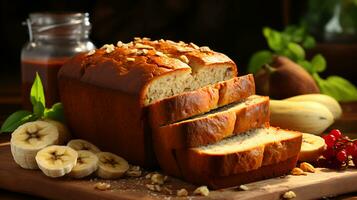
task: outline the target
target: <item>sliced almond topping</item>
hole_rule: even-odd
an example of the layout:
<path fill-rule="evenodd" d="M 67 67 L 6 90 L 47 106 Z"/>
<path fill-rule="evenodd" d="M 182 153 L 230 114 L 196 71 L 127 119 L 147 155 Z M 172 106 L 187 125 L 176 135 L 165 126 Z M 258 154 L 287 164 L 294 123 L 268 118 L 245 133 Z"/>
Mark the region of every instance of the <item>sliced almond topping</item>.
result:
<path fill-rule="evenodd" d="M 131 49 L 130 52 L 130 54 L 136 54 L 138 51 L 138 49 Z"/>
<path fill-rule="evenodd" d="M 187 64 L 189 63 L 189 59 L 184 55 L 181 55 L 179 58 L 181 61 Z"/>
<path fill-rule="evenodd" d="M 124 43 L 122 41 L 118 41 L 117 43 L 117 47 L 123 47 Z"/>
<path fill-rule="evenodd" d="M 165 57 L 166 56 L 163 52 L 157 51 L 156 50 L 155 55 L 162 57 Z"/>
<path fill-rule="evenodd" d="M 178 41 L 180 42 L 178 44 L 182 46 L 186 45 L 186 43 L 182 41 Z"/>
<path fill-rule="evenodd" d="M 133 42 L 131 42 L 127 43 L 128 48 L 129 47 L 132 47 L 133 46 Z"/>
<path fill-rule="evenodd" d="M 101 49 L 105 49 L 106 54 L 107 53 L 110 53 L 114 51 L 115 50 L 115 46 L 112 44 L 106 44 L 102 46 Z"/>
<path fill-rule="evenodd" d="M 90 56 L 94 54 L 96 51 L 97 50 L 92 49 L 94 50 L 90 50 L 86 55 L 86 56 Z"/>
<path fill-rule="evenodd" d="M 165 40 L 161 39 L 160 38 L 159 42 L 165 42 Z"/>
<path fill-rule="evenodd" d="M 147 55 L 148 51 L 147 49 L 140 49 L 137 51 L 137 55 Z"/>
<path fill-rule="evenodd" d="M 207 46 L 203 46 L 198 49 L 202 52 L 209 52 L 212 50 Z"/>
<path fill-rule="evenodd" d="M 177 45 L 177 43 L 171 40 L 166 40 L 166 42 L 172 45 Z"/>
<path fill-rule="evenodd" d="M 200 47 L 195 44 L 191 42 L 190 41 L 190 45 L 195 49 L 199 49 Z"/>
<path fill-rule="evenodd" d="M 308 175 L 301 169 L 296 167 L 292 169 L 291 172 L 292 175 L 298 175 L 296 176 L 303 175 Z"/>
<path fill-rule="evenodd" d="M 139 37 L 134 37 L 134 41 L 137 42 L 139 42 L 143 40 Z"/>
<path fill-rule="evenodd" d="M 141 49 L 154 49 L 154 47 L 147 45 L 142 44 L 140 43 L 136 43 L 135 46 L 136 48 Z"/>
<path fill-rule="evenodd" d="M 130 62 L 134 62 L 135 60 L 135 58 L 131 58 L 129 57 L 125 59 Z"/>
<path fill-rule="evenodd" d="M 193 193 L 197 195 L 206 196 L 210 195 L 209 194 L 209 188 L 208 190 L 207 186 L 201 186 L 197 188 L 196 188 Z"/>
<path fill-rule="evenodd" d="M 143 36 L 142 40 L 150 41 L 151 39 L 152 38 L 144 37 Z"/>
<path fill-rule="evenodd" d="M 285 199 L 292 199 L 296 197 L 296 194 L 292 191 L 287 191 L 289 192 L 285 192 L 282 197 Z"/>
<path fill-rule="evenodd" d="M 314 173 L 315 171 L 315 170 L 314 166 L 309 163 L 305 162 L 302 162 L 300 165 L 300 169 L 304 171 L 305 172 L 309 172 Z"/>
<path fill-rule="evenodd" d="M 177 191 L 177 196 L 183 197 L 181 196 L 187 196 L 188 195 L 188 191 L 185 189 L 183 188 Z"/>

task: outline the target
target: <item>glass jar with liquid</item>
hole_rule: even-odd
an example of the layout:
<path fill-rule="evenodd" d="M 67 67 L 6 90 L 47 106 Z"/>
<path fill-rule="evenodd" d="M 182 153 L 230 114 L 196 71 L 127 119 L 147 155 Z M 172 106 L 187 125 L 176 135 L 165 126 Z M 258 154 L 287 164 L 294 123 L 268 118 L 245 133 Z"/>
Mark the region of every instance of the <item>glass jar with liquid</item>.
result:
<path fill-rule="evenodd" d="M 95 48 L 94 44 L 90 41 L 89 37 L 91 26 L 88 13 L 31 13 L 26 22 L 29 32 L 29 40 L 24 46 L 21 53 L 22 92 L 22 100 L 24 108 L 31 109 L 30 95 L 31 87 L 35 77 L 36 72 L 40 75 L 44 89 L 46 101 L 46 107 L 50 107 L 55 103 L 60 101 L 58 92 L 57 81 L 57 73 L 61 67 L 69 58 L 78 53 L 89 51 Z"/>

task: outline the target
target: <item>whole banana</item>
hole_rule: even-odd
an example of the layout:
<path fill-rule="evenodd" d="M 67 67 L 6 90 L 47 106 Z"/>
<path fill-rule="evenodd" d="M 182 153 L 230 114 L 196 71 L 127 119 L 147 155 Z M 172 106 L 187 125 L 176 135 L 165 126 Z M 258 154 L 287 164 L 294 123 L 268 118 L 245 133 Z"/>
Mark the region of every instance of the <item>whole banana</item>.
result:
<path fill-rule="evenodd" d="M 277 100 L 270 100 L 270 123 L 272 126 L 276 126 L 287 129 L 299 131 L 307 133 L 320 134 L 330 126 L 334 122 L 334 118 L 331 112 L 322 104 L 311 101 L 297 102 L 293 101 Z"/>
<path fill-rule="evenodd" d="M 283 100 L 300 102 L 303 101 L 311 101 L 315 102 L 320 103 L 327 107 L 333 115 L 335 120 L 341 117 L 342 113 L 342 109 L 339 103 L 334 98 L 327 95 L 321 94 L 307 94 L 303 95 L 300 95 L 292 97 Z"/>

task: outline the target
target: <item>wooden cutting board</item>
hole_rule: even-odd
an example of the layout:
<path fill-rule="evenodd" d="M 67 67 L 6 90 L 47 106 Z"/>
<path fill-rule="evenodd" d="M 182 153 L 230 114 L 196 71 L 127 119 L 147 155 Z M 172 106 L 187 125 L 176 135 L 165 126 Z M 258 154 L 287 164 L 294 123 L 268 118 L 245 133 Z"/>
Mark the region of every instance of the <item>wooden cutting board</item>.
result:
<path fill-rule="evenodd" d="M 162 192 L 153 192 L 147 189 L 145 185 L 150 183 L 150 180 L 145 178 L 145 176 L 138 178 L 125 178 L 117 180 L 101 180 L 94 178 L 90 178 L 82 180 L 75 180 L 68 178 L 61 178 L 55 179 L 47 177 L 38 170 L 26 170 L 21 168 L 13 161 L 8 143 L 0 144 L 0 188 L 21 193 L 25 193 L 50 199 L 67 200 L 81 199 L 92 200 L 103 199 L 101 200 L 140 199 L 176 199 L 176 195 L 168 195 L 168 191 Z M 250 189 L 247 191 L 241 191 L 236 188 L 231 188 L 222 190 L 212 191 L 207 199 L 247 199 L 245 200 L 261 199 L 272 200 L 281 198 L 282 194 L 290 190 L 296 193 L 297 197 L 294 199 L 314 199 L 322 197 L 331 196 L 350 192 L 357 191 L 357 169 L 350 169 L 341 172 L 320 168 L 314 173 L 310 173 L 306 176 L 294 176 L 290 175 L 248 184 L 245 185 Z M 195 186 L 170 177 L 168 182 L 163 185 L 175 194 L 177 189 L 186 188 L 191 195 Z M 111 184 L 111 189 L 106 191 L 101 191 L 94 188 L 96 182 L 105 182 Z M 204 197 L 192 196 L 192 199 L 199 199 Z"/>

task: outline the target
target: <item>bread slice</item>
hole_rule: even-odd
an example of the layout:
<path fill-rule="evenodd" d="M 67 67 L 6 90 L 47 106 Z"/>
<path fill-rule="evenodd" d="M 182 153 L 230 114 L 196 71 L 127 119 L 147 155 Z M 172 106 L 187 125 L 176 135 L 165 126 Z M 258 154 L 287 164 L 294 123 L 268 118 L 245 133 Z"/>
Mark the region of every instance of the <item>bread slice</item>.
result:
<path fill-rule="evenodd" d="M 254 79 L 252 73 L 244 76 L 238 77 L 212 85 L 189 92 L 187 92 L 158 101 L 148 106 L 148 110 L 151 123 L 152 126 L 160 126 L 173 123 L 185 119 L 201 114 L 205 113 L 222 106 L 244 99 L 256 93 L 255 90 Z"/>
<path fill-rule="evenodd" d="M 287 172 L 295 166 L 302 141 L 302 134 L 298 132 L 285 130 L 272 127 L 267 128 L 261 128 L 249 131 L 223 140 L 214 144 L 195 148 L 174 150 L 175 157 L 182 176 L 187 181 L 198 184 L 206 184 L 213 188 L 218 188 L 237 185 L 271 176 L 278 176 Z M 284 163 L 285 160 L 286 166 L 270 173 L 270 167 L 278 167 L 275 165 Z M 244 178 L 244 176 L 252 176 L 250 175 L 258 176 L 253 178 Z M 229 184 L 221 180 L 230 179 Z M 265 165 L 264 171 L 260 170 Z M 168 170 L 166 173 L 171 174 Z"/>
<path fill-rule="evenodd" d="M 254 128 L 265 127 L 269 125 L 269 97 L 260 96 L 256 95 L 252 95 L 243 101 L 231 104 L 212 111 L 206 114 L 190 119 L 160 127 L 152 131 L 155 154 L 159 163 L 160 167 L 171 174 L 179 176 L 180 173 L 177 167 L 174 155 L 172 151 L 176 149 L 185 149 L 214 143 L 219 141 L 234 134 L 239 134 Z"/>

